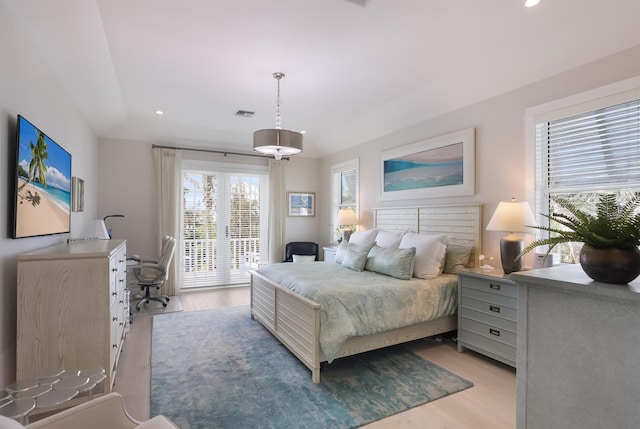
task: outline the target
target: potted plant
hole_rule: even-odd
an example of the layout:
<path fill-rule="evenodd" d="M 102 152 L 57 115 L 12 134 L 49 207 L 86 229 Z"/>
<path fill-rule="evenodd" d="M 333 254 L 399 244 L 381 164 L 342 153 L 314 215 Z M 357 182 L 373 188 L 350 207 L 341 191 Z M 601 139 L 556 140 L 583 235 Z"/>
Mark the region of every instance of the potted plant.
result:
<path fill-rule="evenodd" d="M 581 209 L 565 198 L 553 198 L 554 202 L 567 213 L 553 212 L 549 215 L 541 214 L 561 226 L 532 226 L 530 227 L 550 232 L 550 237 L 537 240 L 528 245 L 517 257 L 521 257 L 538 246 L 549 245 L 548 253 L 559 243 L 584 242 L 579 257 L 580 263 L 586 274 L 594 280 L 608 283 L 625 284 L 633 280 L 640 275 L 640 222 L 640 193 L 635 193 L 626 203 L 620 203 L 614 194 L 602 194 L 597 201 L 593 213 Z"/>

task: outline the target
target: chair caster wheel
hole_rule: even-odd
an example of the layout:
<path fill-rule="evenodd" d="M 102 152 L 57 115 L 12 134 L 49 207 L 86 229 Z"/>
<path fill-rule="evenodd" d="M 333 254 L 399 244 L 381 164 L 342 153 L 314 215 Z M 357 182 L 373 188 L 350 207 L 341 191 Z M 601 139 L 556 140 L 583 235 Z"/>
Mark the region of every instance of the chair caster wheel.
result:
<path fill-rule="evenodd" d="M 165 307 L 166 309 L 167 305 L 166 303 L 165 303 L 163 303 L 163 307 Z"/>

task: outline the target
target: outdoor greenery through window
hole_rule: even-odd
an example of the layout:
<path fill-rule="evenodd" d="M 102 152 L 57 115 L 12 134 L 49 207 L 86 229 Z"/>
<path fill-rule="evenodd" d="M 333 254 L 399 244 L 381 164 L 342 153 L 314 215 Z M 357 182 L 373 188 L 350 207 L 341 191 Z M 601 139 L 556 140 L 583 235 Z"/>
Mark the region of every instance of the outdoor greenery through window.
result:
<path fill-rule="evenodd" d="M 568 117 L 535 124 L 536 156 L 536 206 L 543 213 L 549 214 L 560 210 L 552 199 L 559 197 L 567 199 L 583 210 L 592 210 L 600 194 L 605 193 L 617 194 L 623 201 L 640 190 L 640 99 L 605 107 Z M 577 263 L 581 243 L 572 243 L 564 246 L 560 245 L 553 251 L 560 254 L 561 262 Z M 548 220 L 539 216 L 538 221 L 542 224 L 547 224 Z"/>
<path fill-rule="evenodd" d="M 257 266 L 266 236 L 266 203 L 269 199 L 265 197 L 267 175 L 183 170 L 182 245 L 183 250 L 181 280 L 182 288 L 217 286 L 247 283 L 249 279 L 248 270 Z"/>

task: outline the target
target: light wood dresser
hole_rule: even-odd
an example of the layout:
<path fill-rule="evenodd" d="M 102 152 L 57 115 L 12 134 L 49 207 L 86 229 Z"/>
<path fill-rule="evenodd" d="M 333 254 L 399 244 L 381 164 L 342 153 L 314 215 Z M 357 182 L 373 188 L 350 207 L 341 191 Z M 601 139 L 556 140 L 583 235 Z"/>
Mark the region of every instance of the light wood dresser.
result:
<path fill-rule="evenodd" d="M 468 348 L 514 367 L 516 366 L 517 337 L 517 307 L 518 293 L 516 284 L 506 276 L 498 269 L 483 271 L 479 269 L 470 269 L 458 272 L 459 283 L 458 292 L 458 351 L 462 352 L 464 348 Z"/>
<path fill-rule="evenodd" d="M 52 368 L 102 368 L 106 370 L 105 393 L 111 390 L 120 353 L 129 323 L 129 303 L 126 287 L 126 240 L 91 240 L 58 245 L 19 255 L 17 265 L 17 380 L 27 379 L 41 371 Z"/>

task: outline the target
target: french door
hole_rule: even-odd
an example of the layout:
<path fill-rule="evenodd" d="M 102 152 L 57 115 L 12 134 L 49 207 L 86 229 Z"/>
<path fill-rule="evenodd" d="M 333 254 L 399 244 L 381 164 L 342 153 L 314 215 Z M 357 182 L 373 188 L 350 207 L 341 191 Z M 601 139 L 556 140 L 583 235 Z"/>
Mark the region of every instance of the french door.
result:
<path fill-rule="evenodd" d="M 266 171 L 258 167 L 208 163 L 185 162 L 182 171 L 182 183 L 183 187 L 180 274 L 180 289 L 187 289 L 245 284 L 249 282 L 248 270 L 255 268 L 267 250 L 268 176 Z"/>

